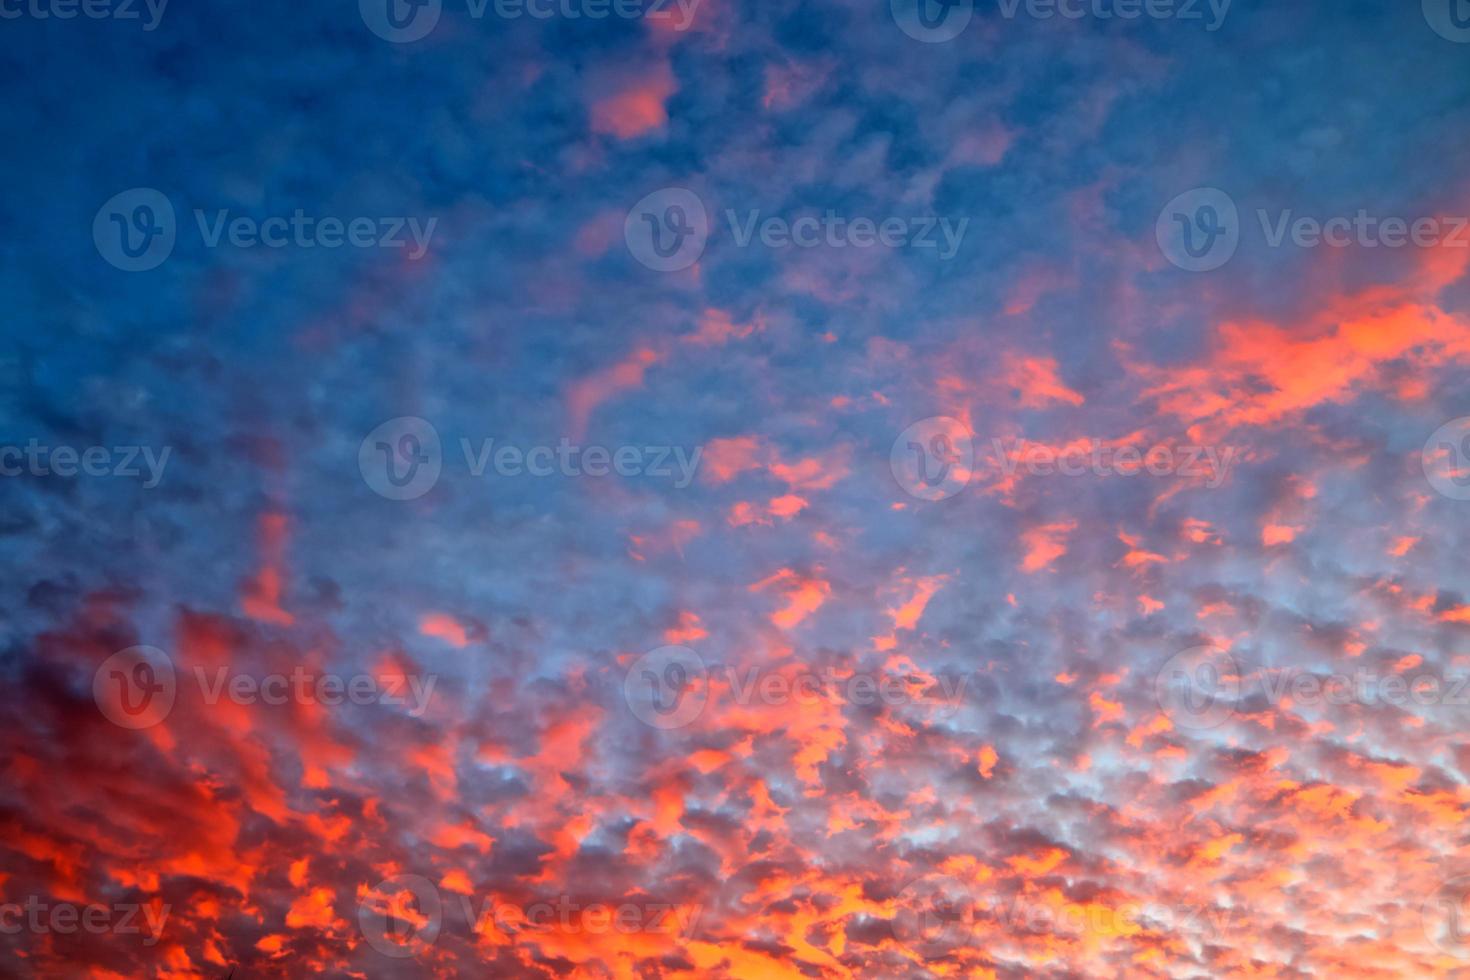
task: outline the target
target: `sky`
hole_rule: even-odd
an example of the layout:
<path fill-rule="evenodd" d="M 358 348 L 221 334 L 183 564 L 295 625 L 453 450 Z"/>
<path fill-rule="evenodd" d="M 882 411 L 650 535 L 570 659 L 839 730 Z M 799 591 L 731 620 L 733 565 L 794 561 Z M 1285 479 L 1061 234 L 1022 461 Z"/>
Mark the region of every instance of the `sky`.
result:
<path fill-rule="evenodd" d="M 0 597 L 0 972 L 8 976 L 222 978 L 1470 977 L 1470 240 L 1470 4 L 1463 0 L 951 0 L 823 0 L 793 5 L 711 0 L 422 0 L 214 5 L 137 0 L 0 0 L 0 177 L 0 538 L 6 581 Z"/>

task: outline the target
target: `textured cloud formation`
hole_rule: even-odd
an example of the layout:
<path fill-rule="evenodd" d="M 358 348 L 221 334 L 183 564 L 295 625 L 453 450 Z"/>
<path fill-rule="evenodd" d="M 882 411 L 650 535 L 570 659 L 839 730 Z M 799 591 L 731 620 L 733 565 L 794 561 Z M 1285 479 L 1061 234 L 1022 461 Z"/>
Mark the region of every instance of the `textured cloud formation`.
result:
<path fill-rule="evenodd" d="M 431 33 L 405 44 L 351 5 L 170 5 L 153 31 L 118 20 L 24 16 L 4 23 L 5 129 L 30 134 L 1 166 L 4 420 L 4 635 L 0 800 L 0 972 L 25 977 L 1394 977 L 1470 975 L 1461 922 L 1470 894 L 1470 579 L 1470 425 L 1441 427 L 1470 414 L 1470 246 L 1270 243 L 1275 216 L 1444 218 L 1470 212 L 1470 54 L 1409 5 L 1234 3 L 1218 31 L 1181 18 L 1030 17 L 1027 5 L 977 3 L 962 33 L 932 44 L 902 3 L 666 4 L 671 16 L 568 16 L 591 0 L 513 16 L 446 2 Z M 262 221 L 301 210 L 313 218 L 438 221 L 426 248 L 209 243 L 195 212 Z M 100 206 L 133 187 L 156 188 L 176 212 L 176 243 L 157 268 L 127 273 L 90 236 Z M 1166 203 L 1213 186 L 1238 208 L 1238 249 L 1216 269 L 1186 272 L 1157 238 Z M 635 204 L 672 187 L 695 194 L 708 226 L 696 254 L 662 272 Z M 106 475 L 24 461 L 29 444 L 108 452 Z M 650 205 L 651 231 L 677 253 L 696 214 Z"/>

